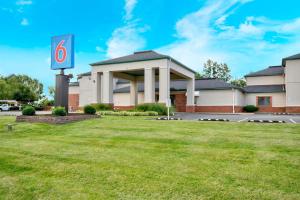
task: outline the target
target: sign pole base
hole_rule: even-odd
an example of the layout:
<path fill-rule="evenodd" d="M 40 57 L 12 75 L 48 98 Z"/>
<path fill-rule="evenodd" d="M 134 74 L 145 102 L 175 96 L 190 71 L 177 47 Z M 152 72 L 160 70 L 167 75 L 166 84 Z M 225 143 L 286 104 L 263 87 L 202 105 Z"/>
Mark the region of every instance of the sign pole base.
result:
<path fill-rule="evenodd" d="M 57 74 L 56 76 L 56 80 L 55 97 L 55 106 L 58 107 L 64 107 L 67 113 L 68 113 L 68 102 L 69 84 L 69 76 L 64 74 L 64 69 L 61 69 L 60 74 Z"/>

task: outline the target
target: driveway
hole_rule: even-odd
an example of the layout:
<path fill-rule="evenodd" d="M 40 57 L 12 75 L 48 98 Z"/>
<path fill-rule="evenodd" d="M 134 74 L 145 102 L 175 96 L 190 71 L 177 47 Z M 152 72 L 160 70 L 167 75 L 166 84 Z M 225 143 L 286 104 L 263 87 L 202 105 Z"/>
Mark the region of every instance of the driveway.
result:
<path fill-rule="evenodd" d="M 264 114 L 249 114 L 245 113 L 241 114 L 221 114 L 201 113 L 176 113 L 175 116 L 178 117 L 182 118 L 184 120 L 197 120 L 202 118 L 203 119 L 228 119 L 229 121 L 240 122 L 248 122 L 248 120 L 261 120 L 284 121 L 287 123 L 295 123 L 293 124 L 299 123 L 300 125 L 300 115 L 284 115 Z"/>
<path fill-rule="evenodd" d="M 1 113 L 0 111 L 0 116 L 18 116 L 22 115 L 21 111 L 2 111 Z M 36 114 L 51 114 L 51 111 L 36 111 Z"/>

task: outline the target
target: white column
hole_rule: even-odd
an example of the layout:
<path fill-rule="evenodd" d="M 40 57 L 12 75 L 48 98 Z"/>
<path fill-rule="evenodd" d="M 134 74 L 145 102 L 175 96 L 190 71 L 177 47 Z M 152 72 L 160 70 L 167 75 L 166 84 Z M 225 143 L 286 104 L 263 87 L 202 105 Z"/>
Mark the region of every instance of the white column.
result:
<path fill-rule="evenodd" d="M 170 98 L 170 71 L 168 67 L 160 67 L 159 70 L 159 103 L 165 103 L 168 101 L 166 100 Z"/>
<path fill-rule="evenodd" d="M 137 81 L 130 81 L 130 105 L 132 106 L 136 106 L 138 103 L 138 90 Z"/>
<path fill-rule="evenodd" d="M 103 103 L 108 104 L 113 104 L 113 73 L 110 71 L 107 71 L 103 72 L 103 99 L 102 97 Z"/>
<path fill-rule="evenodd" d="M 193 78 L 189 79 L 187 81 L 187 106 L 194 106 L 194 99 L 195 83 L 195 79 Z"/>
<path fill-rule="evenodd" d="M 101 74 L 98 72 L 93 72 L 91 77 L 92 81 L 92 103 L 100 103 L 101 101 L 101 91 L 102 93 L 101 84 Z"/>
<path fill-rule="evenodd" d="M 144 102 L 147 103 L 154 103 L 155 101 L 155 69 L 154 69 L 150 67 L 144 69 Z"/>

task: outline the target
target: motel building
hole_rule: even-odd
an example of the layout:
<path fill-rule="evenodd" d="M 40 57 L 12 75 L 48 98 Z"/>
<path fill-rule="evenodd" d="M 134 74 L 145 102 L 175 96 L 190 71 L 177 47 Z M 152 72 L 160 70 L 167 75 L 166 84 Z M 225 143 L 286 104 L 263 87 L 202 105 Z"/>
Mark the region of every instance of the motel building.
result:
<path fill-rule="evenodd" d="M 284 58 L 281 65 L 269 67 L 245 76 L 247 84 L 246 88 L 240 88 L 218 79 L 206 78 L 195 81 L 195 72 L 191 69 L 169 56 L 160 54 L 154 51 L 140 51 L 127 56 L 112 59 L 98 62 L 91 64 L 91 72 L 84 73 L 78 75 L 78 82 L 72 82 L 69 86 L 69 107 L 74 110 L 89 104 L 97 103 L 112 104 L 115 109 L 124 110 L 132 109 L 135 105 L 146 103 L 166 103 L 167 99 L 170 99 L 172 104 L 178 112 L 207 112 L 230 113 L 241 112 L 244 105 L 254 105 L 259 107 L 259 112 L 277 112 L 300 113 L 300 54 Z"/>

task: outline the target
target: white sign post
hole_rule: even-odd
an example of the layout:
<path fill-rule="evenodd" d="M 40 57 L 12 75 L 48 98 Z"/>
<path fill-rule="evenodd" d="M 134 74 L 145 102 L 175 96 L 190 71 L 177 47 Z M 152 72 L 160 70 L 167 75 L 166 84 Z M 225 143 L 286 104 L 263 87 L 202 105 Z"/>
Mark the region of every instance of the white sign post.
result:
<path fill-rule="evenodd" d="M 169 97 L 166 101 L 167 113 L 168 116 L 167 117 L 168 121 L 170 118 L 170 110 L 171 104 L 171 100 Z"/>

